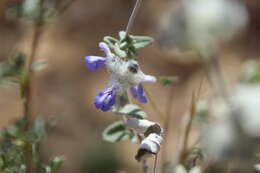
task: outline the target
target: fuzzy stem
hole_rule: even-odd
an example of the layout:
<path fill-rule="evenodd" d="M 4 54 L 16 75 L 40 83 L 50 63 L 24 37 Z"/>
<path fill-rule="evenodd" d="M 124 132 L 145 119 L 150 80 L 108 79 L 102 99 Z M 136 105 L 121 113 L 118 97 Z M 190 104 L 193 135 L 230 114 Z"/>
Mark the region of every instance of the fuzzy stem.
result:
<path fill-rule="evenodd" d="M 143 0 L 137 0 L 134 8 L 129 19 L 126 29 L 126 34 L 127 36 L 130 32 L 133 26 L 134 21 L 140 8 L 142 1 Z"/>
<path fill-rule="evenodd" d="M 143 0 L 137 0 L 134 8 L 129 19 L 126 29 L 126 34 L 127 36 L 130 32 L 133 26 L 134 21 L 140 8 L 142 1 Z M 148 173 L 149 169 L 149 167 L 147 163 L 147 160 L 143 160 L 142 163 L 142 167 L 143 173 Z M 127 92 L 125 95 L 126 95 L 127 102 L 130 103 Z M 141 143 L 140 137 L 139 140 Z"/>

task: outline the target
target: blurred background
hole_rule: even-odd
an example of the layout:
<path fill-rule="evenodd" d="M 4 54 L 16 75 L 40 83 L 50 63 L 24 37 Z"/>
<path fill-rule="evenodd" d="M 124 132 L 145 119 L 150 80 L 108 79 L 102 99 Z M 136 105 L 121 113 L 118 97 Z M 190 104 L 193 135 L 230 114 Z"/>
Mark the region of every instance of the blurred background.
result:
<path fill-rule="evenodd" d="M 90 173 L 141 172 L 141 166 L 134 158 L 137 146 L 129 142 L 111 144 L 102 140 L 102 132 L 105 127 L 118 117 L 109 112 L 104 113 L 96 109 L 93 104 L 93 100 L 97 93 L 106 87 L 109 78 L 105 68 L 96 72 L 91 72 L 85 67 L 84 57 L 88 55 L 103 55 L 97 44 L 107 35 L 117 37 L 118 32 L 125 29 L 134 4 L 136 0 L 112 0 L 108 1 L 100 0 L 75 0 L 62 15 L 56 17 L 45 25 L 36 54 L 36 60 L 46 60 L 48 67 L 34 75 L 33 106 L 34 114 L 49 117 L 55 117 L 57 125 L 42 144 L 43 156 L 47 158 L 52 156 L 61 155 L 67 159 L 59 172 L 66 173 Z M 162 148 L 166 160 L 176 160 L 176 150 L 178 150 L 178 128 L 182 117 L 188 110 L 190 103 L 191 93 L 199 88 L 201 81 L 203 81 L 201 98 L 207 98 L 210 92 L 203 69 L 199 60 L 191 51 L 180 50 L 171 45 L 167 45 L 167 39 L 172 39 L 166 33 L 170 29 L 163 25 L 171 20 L 166 15 L 178 9 L 179 1 L 161 0 L 144 0 L 140 11 L 135 22 L 132 33 L 138 35 L 147 35 L 155 38 L 155 43 L 147 48 L 139 51 L 139 62 L 142 69 L 146 74 L 157 76 L 166 75 L 179 77 L 179 81 L 172 87 L 164 87 L 161 83 L 151 84 L 145 84 L 155 104 L 161 113 L 170 112 L 168 135 Z M 239 73 L 241 66 L 245 60 L 259 58 L 260 52 L 259 46 L 260 42 L 260 2 L 256 0 L 243 0 L 249 14 L 249 22 L 246 29 L 231 40 L 222 44 L 217 53 L 219 57 L 224 76 L 231 85 L 238 80 Z M 18 50 L 27 54 L 31 51 L 32 33 L 32 23 L 10 16 L 10 8 L 22 2 L 22 0 L 0 0 L 0 60 L 4 61 Z M 12 87 L 0 88 L 0 108 L 1 112 L 0 127 L 5 127 L 21 116 L 22 108 L 22 101 L 19 95 L 19 87 Z M 165 116 L 160 115 L 152 107 L 150 103 L 144 105 L 138 103 L 148 114 L 150 120 L 159 122 L 164 126 Z M 169 110 L 167 110 L 170 90 L 173 90 L 174 98 Z M 193 131 L 196 136 L 196 125 Z"/>

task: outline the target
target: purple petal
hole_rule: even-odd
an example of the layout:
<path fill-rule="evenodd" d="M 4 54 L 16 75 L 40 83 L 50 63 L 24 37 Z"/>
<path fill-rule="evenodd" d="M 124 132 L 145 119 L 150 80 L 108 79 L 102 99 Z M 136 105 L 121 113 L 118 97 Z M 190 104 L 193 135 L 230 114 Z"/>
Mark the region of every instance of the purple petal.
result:
<path fill-rule="evenodd" d="M 103 42 L 100 42 L 99 45 L 100 49 L 105 53 L 106 57 L 111 57 L 112 55 L 112 54 L 107 44 Z"/>
<path fill-rule="evenodd" d="M 85 59 L 86 65 L 88 68 L 89 69 L 92 71 L 95 71 L 103 67 L 106 61 L 106 58 L 97 56 L 86 56 Z"/>
<path fill-rule="evenodd" d="M 132 87 L 131 88 L 131 92 L 134 98 L 138 99 L 139 101 L 143 103 L 147 103 L 147 100 L 146 95 L 143 88 L 141 84 L 137 84 L 139 85 L 136 85 Z"/>
<path fill-rule="evenodd" d="M 130 90 L 133 97 L 136 98 L 138 97 L 137 86 L 139 85 L 136 85 L 132 87 L 131 86 Z"/>

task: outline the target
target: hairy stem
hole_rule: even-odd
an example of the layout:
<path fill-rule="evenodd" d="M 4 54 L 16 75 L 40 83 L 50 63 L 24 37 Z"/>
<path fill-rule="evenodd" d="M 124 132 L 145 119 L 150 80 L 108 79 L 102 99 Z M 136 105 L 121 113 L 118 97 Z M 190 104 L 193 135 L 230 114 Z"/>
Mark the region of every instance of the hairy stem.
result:
<path fill-rule="evenodd" d="M 127 36 L 130 32 L 133 26 L 134 21 L 141 6 L 142 0 L 137 0 L 134 8 L 129 19 L 126 29 L 126 34 Z"/>
<path fill-rule="evenodd" d="M 129 19 L 126 29 L 126 34 L 127 36 L 130 32 L 133 26 L 133 24 L 135 20 L 136 17 L 141 5 L 142 1 L 143 0 L 137 0 L 135 4 L 134 8 Z M 143 173 L 148 173 L 149 169 L 149 167 L 147 161 L 148 160 L 143 160 L 142 163 L 142 169 Z M 130 103 L 127 93 L 126 94 L 127 102 Z M 141 139 L 139 138 L 138 138 L 140 143 L 141 143 Z"/>

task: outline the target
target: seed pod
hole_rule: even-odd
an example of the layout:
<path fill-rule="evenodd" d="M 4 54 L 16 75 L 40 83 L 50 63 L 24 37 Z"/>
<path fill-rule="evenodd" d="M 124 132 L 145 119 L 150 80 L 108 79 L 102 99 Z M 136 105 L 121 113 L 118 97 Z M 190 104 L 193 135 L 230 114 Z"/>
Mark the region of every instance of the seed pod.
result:
<path fill-rule="evenodd" d="M 159 152 L 162 141 L 163 140 L 161 136 L 157 134 L 153 133 L 148 136 L 148 137 L 143 140 L 139 146 L 138 152 L 137 153 L 135 157 L 137 161 L 139 161 L 145 158 L 150 156 L 155 155 Z"/>

